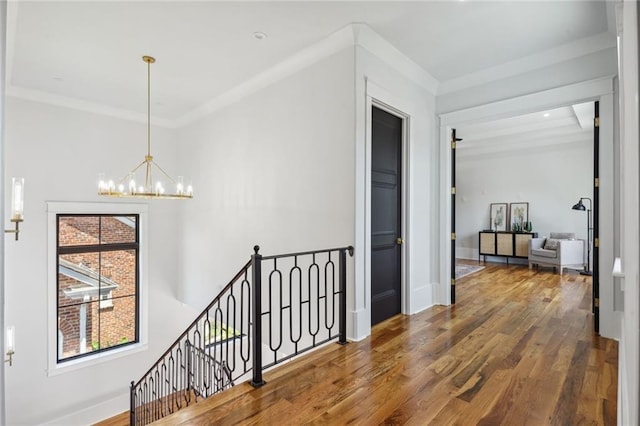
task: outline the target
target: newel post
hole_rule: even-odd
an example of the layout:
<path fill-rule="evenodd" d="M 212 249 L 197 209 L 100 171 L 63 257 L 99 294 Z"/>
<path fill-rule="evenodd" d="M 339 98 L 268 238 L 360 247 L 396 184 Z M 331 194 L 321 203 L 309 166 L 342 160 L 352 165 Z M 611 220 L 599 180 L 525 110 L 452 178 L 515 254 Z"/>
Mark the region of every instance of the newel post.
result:
<path fill-rule="evenodd" d="M 134 381 L 131 381 L 130 388 L 130 425 L 136 425 L 135 412 L 135 385 Z"/>
<path fill-rule="evenodd" d="M 253 378 L 249 383 L 254 387 L 262 387 L 265 383 L 262 377 L 262 345 L 261 304 L 261 265 L 262 257 L 259 253 L 259 245 L 254 246 L 254 253 L 251 257 L 252 263 L 252 283 L 251 312 L 253 325 L 251 335 L 252 360 L 253 364 Z"/>

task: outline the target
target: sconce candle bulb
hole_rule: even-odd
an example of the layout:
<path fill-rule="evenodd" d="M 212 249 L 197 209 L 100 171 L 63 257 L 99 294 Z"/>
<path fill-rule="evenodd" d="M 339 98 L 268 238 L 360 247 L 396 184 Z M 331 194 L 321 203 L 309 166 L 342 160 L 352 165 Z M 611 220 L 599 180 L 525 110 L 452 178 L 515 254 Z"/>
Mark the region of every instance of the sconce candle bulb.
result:
<path fill-rule="evenodd" d="M 5 360 L 5 363 L 9 363 L 9 366 L 12 366 L 12 358 L 15 353 L 15 330 L 13 326 L 9 326 L 6 330 L 6 354 L 9 358 Z"/>
<path fill-rule="evenodd" d="M 20 233 L 19 225 L 24 219 L 24 178 L 18 177 L 13 177 L 12 182 L 11 216 L 10 221 L 15 224 L 15 229 L 5 229 L 5 233 L 11 233 L 15 234 L 15 240 L 19 240 L 19 231 Z"/>
<path fill-rule="evenodd" d="M 19 220 L 23 220 L 24 208 L 24 178 L 14 177 L 12 180 L 12 214 L 11 219 L 12 221 Z"/>

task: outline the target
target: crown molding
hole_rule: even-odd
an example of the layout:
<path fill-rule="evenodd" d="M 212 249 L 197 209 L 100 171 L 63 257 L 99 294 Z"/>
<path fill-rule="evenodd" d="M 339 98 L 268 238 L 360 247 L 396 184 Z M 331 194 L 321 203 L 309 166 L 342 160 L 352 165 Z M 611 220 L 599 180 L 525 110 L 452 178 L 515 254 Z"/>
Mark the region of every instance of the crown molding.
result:
<path fill-rule="evenodd" d="M 350 24 L 354 34 L 354 44 L 363 48 L 383 60 L 401 74 L 434 95 L 437 93 L 440 82 L 415 62 L 408 57 L 367 25 L 360 23 Z"/>
<path fill-rule="evenodd" d="M 611 48 L 616 48 L 616 37 L 609 32 L 603 32 L 594 36 L 588 37 L 531 55 L 456 78 L 441 82 L 438 89 L 437 95 L 442 95 L 466 89 L 532 71 Z"/>
<path fill-rule="evenodd" d="M 182 127 L 235 102 L 253 93 L 301 70 L 348 47 L 360 46 L 382 59 L 402 74 L 435 95 L 439 82 L 418 65 L 402 53 L 368 26 L 362 23 L 354 23 L 348 25 L 274 66 L 184 115 L 176 120 L 177 127 Z"/>
<path fill-rule="evenodd" d="M 365 24 L 359 23 L 348 25 L 270 68 L 239 85 L 175 119 L 171 119 L 152 117 L 152 124 L 168 128 L 179 128 L 190 124 L 218 110 L 234 103 L 311 65 L 344 49 L 358 45 L 382 59 L 404 76 L 434 94 L 437 92 L 438 81 Z M 28 89 L 7 84 L 7 96 L 38 102 L 139 122 L 146 123 L 146 114 L 73 98 L 33 89 Z M 13 23 L 17 17 L 17 8 L 14 8 Z M 12 57 L 12 50 L 8 52 L 8 58 Z M 10 72 L 10 65 L 6 70 Z"/>
<path fill-rule="evenodd" d="M 36 90 L 28 89 L 12 86 L 6 87 L 6 95 L 12 97 L 35 102 L 43 103 L 56 106 L 122 119 L 147 124 L 147 114 L 108 106 L 103 104 L 95 103 L 78 99 Z M 175 128 L 175 122 L 170 120 L 151 116 L 151 123 L 155 126 L 166 128 Z"/>
<path fill-rule="evenodd" d="M 226 92 L 216 97 L 178 118 L 175 122 L 178 127 L 185 126 L 218 110 L 240 100 L 253 93 L 287 77 L 343 49 L 353 45 L 353 33 L 349 25 L 335 32 L 318 42 L 308 47 L 250 79 Z"/>

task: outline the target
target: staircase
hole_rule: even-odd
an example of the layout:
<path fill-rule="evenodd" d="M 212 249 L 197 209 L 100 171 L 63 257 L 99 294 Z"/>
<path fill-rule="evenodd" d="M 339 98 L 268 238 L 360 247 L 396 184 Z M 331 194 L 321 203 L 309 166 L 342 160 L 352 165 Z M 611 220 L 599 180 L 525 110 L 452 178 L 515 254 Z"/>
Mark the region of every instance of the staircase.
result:
<path fill-rule="evenodd" d="M 210 397 L 248 379 L 255 388 L 264 385 L 262 374 L 263 370 L 274 366 L 323 344 L 336 339 L 342 344 L 346 344 L 346 254 L 353 255 L 353 246 L 270 256 L 259 255 L 259 247 L 255 246 L 251 258 L 224 288 L 147 372 L 136 382 L 130 382 L 130 425 L 144 425 L 160 419 L 201 399 Z"/>

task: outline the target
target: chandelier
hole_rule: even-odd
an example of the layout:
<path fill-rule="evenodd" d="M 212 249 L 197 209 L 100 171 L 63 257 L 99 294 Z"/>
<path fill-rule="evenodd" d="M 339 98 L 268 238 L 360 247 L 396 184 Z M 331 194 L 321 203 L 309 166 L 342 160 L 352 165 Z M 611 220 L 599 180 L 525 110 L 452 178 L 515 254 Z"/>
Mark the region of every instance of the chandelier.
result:
<path fill-rule="evenodd" d="M 193 187 L 189 185 L 185 186 L 183 177 L 179 176 L 175 180 L 161 167 L 154 160 L 151 151 L 150 88 L 150 65 L 155 62 L 155 58 L 148 56 L 142 56 L 143 60 L 147 65 L 147 154 L 142 162 L 140 163 L 126 175 L 119 180 L 105 179 L 104 174 L 99 174 L 98 194 L 102 196 L 177 199 L 188 199 L 193 198 Z M 169 186 L 168 190 L 165 184 Z"/>

